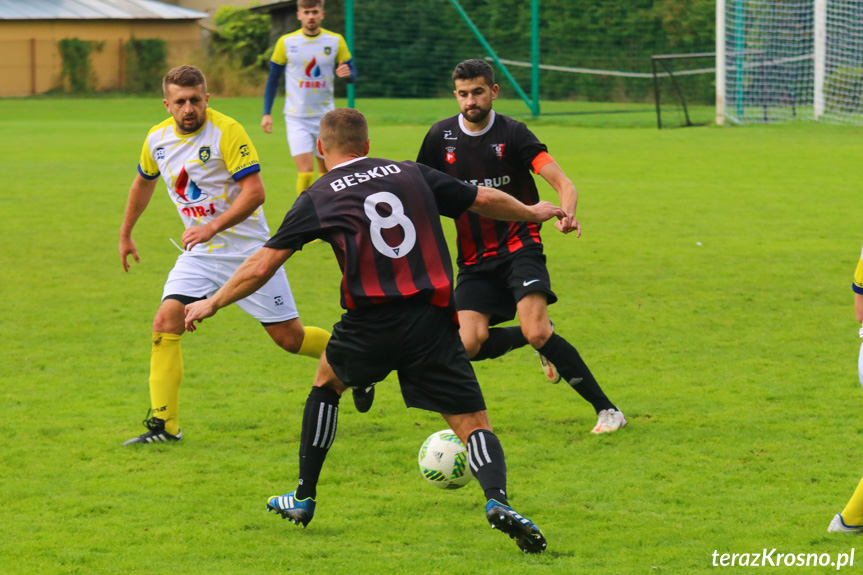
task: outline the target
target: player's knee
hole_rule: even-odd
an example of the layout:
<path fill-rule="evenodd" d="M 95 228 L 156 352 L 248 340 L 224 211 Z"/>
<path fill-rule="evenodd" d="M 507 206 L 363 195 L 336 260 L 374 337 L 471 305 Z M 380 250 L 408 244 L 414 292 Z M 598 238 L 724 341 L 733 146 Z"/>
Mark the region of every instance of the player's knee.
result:
<path fill-rule="evenodd" d="M 553 332 L 550 326 L 522 326 L 522 332 L 530 345 L 535 349 L 543 347 L 551 336 Z"/>
<path fill-rule="evenodd" d="M 153 321 L 152 331 L 155 333 L 169 333 L 181 335 L 185 329 L 183 317 L 179 317 L 174 314 L 163 313 L 162 309 L 156 315 Z"/>
<path fill-rule="evenodd" d="M 295 328 L 293 327 L 277 334 L 273 338 L 275 342 L 286 351 L 295 355 L 300 350 L 304 337 L 304 331 L 301 325 Z"/>
<path fill-rule="evenodd" d="M 476 431 L 481 430 L 486 430 L 491 431 L 491 428 L 486 410 L 457 416 L 450 416 L 446 418 L 448 423 L 459 438 L 467 445 L 467 440 L 470 435 Z"/>
<path fill-rule="evenodd" d="M 464 344 L 465 349 L 467 356 L 471 359 L 475 357 L 478 353 L 481 347 L 479 343 L 474 342 L 473 344 Z"/>
<path fill-rule="evenodd" d="M 487 331 L 483 339 L 480 334 L 472 331 L 460 330 L 460 336 L 462 343 L 469 358 L 472 358 L 477 355 L 483 343 L 488 337 Z"/>

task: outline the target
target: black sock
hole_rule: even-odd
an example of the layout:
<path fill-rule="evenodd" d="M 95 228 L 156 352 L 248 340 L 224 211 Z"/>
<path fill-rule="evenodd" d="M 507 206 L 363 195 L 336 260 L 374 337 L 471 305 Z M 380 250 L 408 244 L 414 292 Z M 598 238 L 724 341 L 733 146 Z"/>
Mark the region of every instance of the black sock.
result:
<path fill-rule="evenodd" d="M 521 327 L 517 325 L 508 327 L 494 328 L 489 329 L 489 337 L 483 344 L 471 361 L 477 361 L 499 357 L 514 349 L 520 348 L 528 343 L 522 332 Z"/>
<path fill-rule="evenodd" d="M 545 345 L 537 350 L 541 354 L 550 360 L 555 366 L 563 379 L 588 402 L 592 404 L 597 413 L 605 409 L 617 409 L 607 397 L 575 348 L 563 338 L 554 332 Z"/>
<path fill-rule="evenodd" d="M 493 499 L 508 506 L 506 491 L 506 467 L 503 449 L 498 438 L 489 430 L 481 429 L 473 432 L 468 438 L 468 457 L 472 472 L 477 479 L 484 492 L 486 499 Z"/>
<path fill-rule="evenodd" d="M 299 457 L 299 485 L 296 491 L 295 497 L 300 500 L 310 497 L 316 497 L 316 486 L 327 454 L 336 434 L 338 415 L 339 394 L 331 389 L 314 386 L 307 399 L 303 415 Z"/>

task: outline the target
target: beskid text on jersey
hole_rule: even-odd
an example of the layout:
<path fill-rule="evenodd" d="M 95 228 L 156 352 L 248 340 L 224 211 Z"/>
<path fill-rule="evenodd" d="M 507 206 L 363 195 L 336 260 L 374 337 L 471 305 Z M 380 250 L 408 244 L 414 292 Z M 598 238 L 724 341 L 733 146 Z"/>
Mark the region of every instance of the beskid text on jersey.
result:
<path fill-rule="evenodd" d="M 374 178 L 378 178 L 400 173 L 401 169 L 396 164 L 391 164 L 383 166 L 378 166 L 365 172 L 361 172 L 348 175 L 330 182 L 330 185 L 334 191 L 339 191 L 351 186 L 368 181 Z"/>

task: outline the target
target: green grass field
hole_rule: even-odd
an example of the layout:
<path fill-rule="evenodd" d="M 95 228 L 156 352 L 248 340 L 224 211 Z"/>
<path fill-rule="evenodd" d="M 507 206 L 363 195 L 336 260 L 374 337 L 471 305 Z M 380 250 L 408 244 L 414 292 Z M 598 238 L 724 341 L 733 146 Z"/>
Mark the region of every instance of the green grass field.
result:
<path fill-rule="evenodd" d="M 0 494 L 0 573 L 106 573 L 247 574 L 268 573 L 641 574 L 714 572 L 713 553 L 850 553 L 858 540 L 825 532 L 832 515 L 841 510 L 863 472 L 863 398 L 854 365 L 859 345 L 850 285 L 863 237 L 861 130 L 809 124 L 721 129 L 713 127 L 657 131 L 651 108 L 626 114 L 549 115 L 528 122 L 579 187 L 582 239 L 545 230 L 550 271 L 560 302 L 550 308 L 559 332 L 576 345 L 630 425 L 611 436 L 592 437 L 593 411 L 567 386 L 545 384 L 532 351 L 522 348 L 498 360 L 475 364 L 497 432 L 508 456 L 511 502 L 542 527 L 550 544 L 544 556 L 524 556 L 506 537 L 487 528 L 478 486 L 445 493 L 425 485 L 416 468 L 416 452 L 427 435 L 446 426 L 436 415 L 404 408 L 394 377 L 379 386 L 374 409 L 361 416 L 345 398 L 338 433 L 319 487 L 317 515 L 306 531 L 265 512 L 266 497 L 294 490 L 301 416 L 316 362 L 284 354 L 240 309 L 228 308 L 184 338 L 185 370 L 181 407 L 184 443 L 135 449 L 119 445 L 139 432 L 146 411 L 151 323 L 182 227 L 161 185 L 134 233 L 142 261 L 126 275 L 120 265 L 116 242 L 126 198 L 147 129 L 167 116 L 158 99 L 0 100 L 0 157 L 8 181 L 0 192 L 0 339 Z M 456 111 L 453 101 L 357 101 L 371 122 L 372 155 L 412 160 L 429 124 Z M 295 173 L 280 124 L 273 136 L 259 133 L 259 99 L 212 99 L 211 105 L 245 123 L 261 155 L 270 227 L 275 230 L 294 196 Z M 288 262 L 287 269 L 304 324 L 329 328 L 338 318 L 338 269 L 327 245 L 313 244 Z M 521 116 L 525 106 L 505 100 L 498 110 Z M 828 566 L 791 569 L 812 573 L 836 570 Z M 566 112 L 568 106 L 547 104 L 544 110 Z"/>

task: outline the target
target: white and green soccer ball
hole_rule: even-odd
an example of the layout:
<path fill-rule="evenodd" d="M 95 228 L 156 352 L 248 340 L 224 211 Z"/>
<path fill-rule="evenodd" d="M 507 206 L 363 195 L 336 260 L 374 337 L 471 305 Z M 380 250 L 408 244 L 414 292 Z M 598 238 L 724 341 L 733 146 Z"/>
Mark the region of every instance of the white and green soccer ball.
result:
<path fill-rule="evenodd" d="M 456 489 L 462 487 L 470 482 L 473 476 L 468 463 L 468 454 L 464 445 L 451 429 L 446 429 L 435 433 L 428 437 L 420 448 L 418 459 L 420 473 L 427 482 L 439 488 L 446 489 Z"/>

